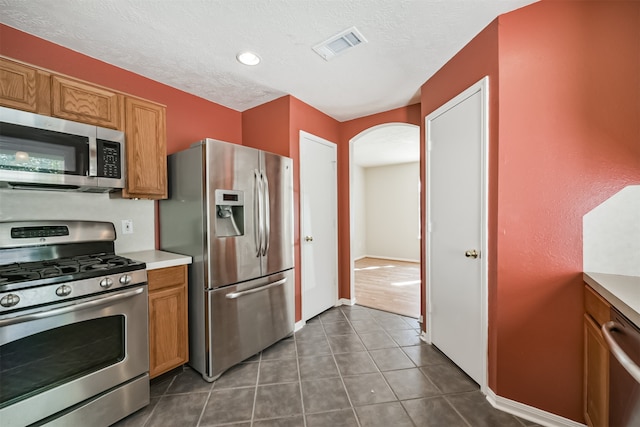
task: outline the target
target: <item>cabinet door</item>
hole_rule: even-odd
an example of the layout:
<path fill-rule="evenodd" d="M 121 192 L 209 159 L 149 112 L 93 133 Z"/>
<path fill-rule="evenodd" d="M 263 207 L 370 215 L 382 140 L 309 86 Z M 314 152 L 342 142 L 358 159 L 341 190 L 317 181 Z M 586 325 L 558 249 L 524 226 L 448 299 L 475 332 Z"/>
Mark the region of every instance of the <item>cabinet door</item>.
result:
<path fill-rule="evenodd" d="M 50 93 L 49 74 L 19 63 L 2 58 L 0 58 L 0 105 L 11 108 L 46 114 L 50 114 Z"/>
<path fill-rule="evenodd" d="M 55 75 L 52 78 L 52 116 L 104 127 L 116 129 L 121 128 L 121 96 L 114 92 L 78 81 Z"/>
<path fill-rule="evenodd" d="M 150 288 L 149 295 L 149 344 L 150 366 L 150 377 L 152 378 L 188 362 L 188 331 L 187 308 L 187 288 L 186 281 L 180 285 L 164 287 L 164 283 L 160 283 L 159 289 L 152 290 L 153 277 L 149 277 Z M 159 274 L 163 274 L 162 270 L 158 270 Z M 170 270 L 170 274 L 175 273 Z"/>
<path fill-rule="evenodd" d="M 127 187 L 123 192 L 123 197 L 130 198 L 167 199 L 166 135 L 166 110 L 163 106 L 139 99 L 127 97 L 125 101 L 125 122 L 127 170 Z"/>
<path fill-rule="evenodd" d="M 585 418 L 588 426 L 597 427 L 608 427 L 609 399 L 609 351 L 599 327 L 589 315 L 584 314 L 584 364 L 584 402 Z"/>

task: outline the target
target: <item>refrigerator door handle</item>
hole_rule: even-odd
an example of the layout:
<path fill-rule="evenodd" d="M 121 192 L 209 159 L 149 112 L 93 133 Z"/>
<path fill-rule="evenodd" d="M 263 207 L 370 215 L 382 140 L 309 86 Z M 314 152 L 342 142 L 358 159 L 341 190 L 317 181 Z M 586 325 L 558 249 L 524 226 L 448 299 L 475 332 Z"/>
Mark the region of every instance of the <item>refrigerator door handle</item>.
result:
<path fill-rule="evenodd" d="M 264 223 L 264 240 L 262 254 L 265 257 L 269 248 L 270 234 L 270 204 L 269 183 L 266 174 L 263 173 L 262 176 L 263 181 L 264 203 L 264 215 L 263 219 Z"/>
<path fill-rule="evenodd" d="M 284 278 L 277 281 L 270 283 L 266 285 L 257 287 L 242 291 L 230 293 L 225 295 L 225 298 L 230 299 L 236 299 L 245 295 L 251 294 L 269 289 L 270 288 L 285 284 L 288 279 Z"/>
<path fill-rule="evenodd" d="M 262 195 L 261 182 L 258 170 L 254 170 L 254 232 L 256 251 L 256 257 L 260 257 L 262 246 L 262 224 L 261 215 Z"/>

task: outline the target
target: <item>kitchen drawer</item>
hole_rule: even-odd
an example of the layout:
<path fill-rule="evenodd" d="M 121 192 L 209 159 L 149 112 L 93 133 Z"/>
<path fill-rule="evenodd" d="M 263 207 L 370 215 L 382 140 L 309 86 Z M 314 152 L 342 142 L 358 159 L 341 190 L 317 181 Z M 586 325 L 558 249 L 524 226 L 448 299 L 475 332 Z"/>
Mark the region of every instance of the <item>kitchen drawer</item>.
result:
<path fill-rule="evenodd" d="M 149 292 L 164 288 L 173 286 L 186 285 L 187 281 L 187 265 L 180 265 L 178 266 L 170 267 L 147 271 L 148 279 Z"/>

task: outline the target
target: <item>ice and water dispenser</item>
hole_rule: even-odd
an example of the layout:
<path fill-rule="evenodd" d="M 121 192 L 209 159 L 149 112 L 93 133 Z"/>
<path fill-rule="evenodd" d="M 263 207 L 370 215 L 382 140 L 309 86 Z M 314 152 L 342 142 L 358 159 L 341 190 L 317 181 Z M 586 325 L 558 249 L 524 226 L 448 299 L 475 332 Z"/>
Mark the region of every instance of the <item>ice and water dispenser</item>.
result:
<path fill-rule="evenodd" d="M 231 237 L 244 235 L 244 194 L 242 191 L 230 190 L 223 190 L 215 189 L 216 221 L 216 236 L 221 237 Z"/>

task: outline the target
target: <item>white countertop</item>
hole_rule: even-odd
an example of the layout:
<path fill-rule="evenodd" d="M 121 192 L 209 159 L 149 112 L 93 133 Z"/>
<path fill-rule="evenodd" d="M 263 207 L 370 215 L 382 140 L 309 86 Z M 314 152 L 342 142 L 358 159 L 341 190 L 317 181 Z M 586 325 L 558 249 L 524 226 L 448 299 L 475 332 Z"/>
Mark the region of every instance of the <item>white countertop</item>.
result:
<path fill-rule="evenodd" d="M 148 250 L 146 251 L 133 252 L 117 254 L 122 256 L 146 263 L 147 270 L 152 270 L 169 267 L 188 264 L 192 264 L 192 258 L 189 256 L 156 250 Z"/>
<path fill-rule="evenodd" d="M 588 284 L 614 307 L 635 324 L 640 327 L 640 276 L 630 276 L 588 272 L 583 273 L 584 281 Z"/>

